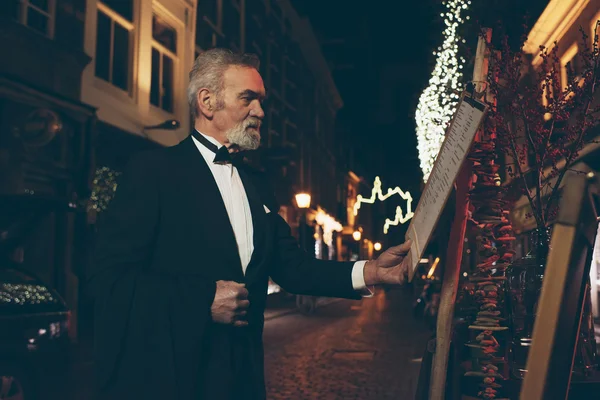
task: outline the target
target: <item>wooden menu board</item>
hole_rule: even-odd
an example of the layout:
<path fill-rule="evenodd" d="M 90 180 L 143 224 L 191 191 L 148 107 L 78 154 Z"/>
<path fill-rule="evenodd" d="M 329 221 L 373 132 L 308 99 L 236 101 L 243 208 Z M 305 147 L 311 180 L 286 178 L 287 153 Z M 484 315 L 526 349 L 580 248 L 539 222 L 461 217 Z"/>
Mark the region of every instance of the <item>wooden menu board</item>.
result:
<path fill-rule="evenodd" d="M 447 130 L 444 141 L 436 159 L 434 165 L 407 232 L 406 239 L 413 240 L 409 255 L 410 259 L 409 280 L 412 280 L 418 264 L 428 244 L 449 196 L 458 173 L 466 157 L 487 109 L 487 105 L 475 99 L 465 92 L 463 92 L 452 121 Z"/>

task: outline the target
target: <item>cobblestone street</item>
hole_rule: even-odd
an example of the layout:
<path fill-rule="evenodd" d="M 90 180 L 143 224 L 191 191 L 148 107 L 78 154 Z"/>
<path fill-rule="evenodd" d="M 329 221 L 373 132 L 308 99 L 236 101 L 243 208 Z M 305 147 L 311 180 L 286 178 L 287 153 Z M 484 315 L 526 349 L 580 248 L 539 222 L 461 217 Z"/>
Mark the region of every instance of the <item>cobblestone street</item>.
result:
<path fill-rule="evenodd" d="M 266 381 L 269 400 L 290 399 L 296 400 L 321 399 L 325 400 L 344 399 L 376 400 L 383 399 L 414 399 L 421 359 L 430 333 L 422 322 L 416 322 L 411 314 L 411 300 L 409 294 L 400 291 L 386 292 L 380 289 L 375 297 L 356 301 L 339 301 L 318 309 L 312 317 L 295 314 L 287 315 L 267 322 L 264 335 L 265 347 Z"/>

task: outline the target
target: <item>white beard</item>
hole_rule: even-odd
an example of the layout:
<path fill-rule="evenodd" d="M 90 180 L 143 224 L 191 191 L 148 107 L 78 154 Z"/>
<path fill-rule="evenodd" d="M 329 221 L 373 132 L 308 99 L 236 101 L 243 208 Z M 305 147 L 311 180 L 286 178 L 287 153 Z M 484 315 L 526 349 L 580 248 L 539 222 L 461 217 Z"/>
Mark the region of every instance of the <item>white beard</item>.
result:
<path fill-rule="evenodd" d="M 259 146 L 261 137 L 258 128 L 260 123 L 254 119 L 248 119 L 237 125 L 229 130 L 226 135 L 229 143 L 238 147 L 240 151 L 256 150 Z M 255 129 L 248 128 L 253 125 Z"/>

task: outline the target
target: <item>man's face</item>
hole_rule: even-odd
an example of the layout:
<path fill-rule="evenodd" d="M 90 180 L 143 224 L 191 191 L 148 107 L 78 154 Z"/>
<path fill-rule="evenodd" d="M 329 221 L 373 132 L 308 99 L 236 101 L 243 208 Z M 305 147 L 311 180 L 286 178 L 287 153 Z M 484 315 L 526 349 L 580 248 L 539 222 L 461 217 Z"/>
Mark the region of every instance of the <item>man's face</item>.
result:
<path fill-rule="evenodd" d="M 226 133 L 227 139 L 232 146 L 236 146 L 240 150 L 253 150 L 259 147 L 260 141 L 260 127 L 265 114 L 261 104 L 265 97 L 265 90 L 262 78 L 256 69 L 245 67 L 229 67 L 224 74 L 224 87 L 220 96 L 217 110 L 214 114 L 213 121 L 219 131 Z"/>

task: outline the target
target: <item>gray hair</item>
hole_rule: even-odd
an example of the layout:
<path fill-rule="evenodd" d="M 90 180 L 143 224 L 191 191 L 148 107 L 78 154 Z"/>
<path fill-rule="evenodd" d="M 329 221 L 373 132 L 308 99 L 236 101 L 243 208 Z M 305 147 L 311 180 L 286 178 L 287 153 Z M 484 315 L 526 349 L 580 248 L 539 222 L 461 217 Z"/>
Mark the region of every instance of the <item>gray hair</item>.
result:
<path fill-rule="evenodd" d="M 220 48 L 214 48 L 202 52 L 196 59 L 192 68 L 189 74 L 189 82 L 187 90 L 188 101 L 190 106 L 190 110 L 195 119 L 199 116 L 197 95 L 200 90 L 205 88 L 216 94 L 217 98 L 217 108 L 224 86 L 223 75 L 227 68 L 231 66 L 238 66 L 259 69 L 259 61 L 257 55 L 236 53 L 228 49 Z"/>

